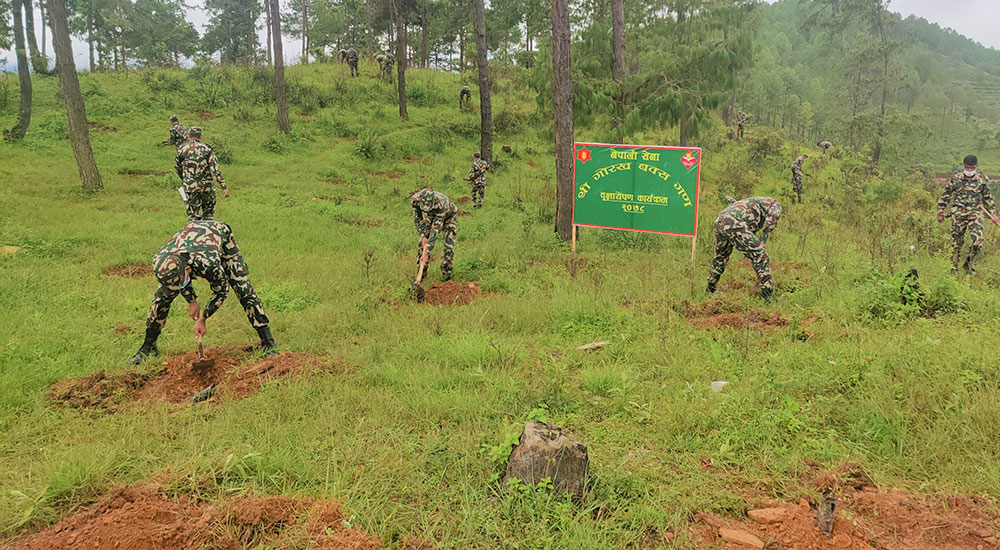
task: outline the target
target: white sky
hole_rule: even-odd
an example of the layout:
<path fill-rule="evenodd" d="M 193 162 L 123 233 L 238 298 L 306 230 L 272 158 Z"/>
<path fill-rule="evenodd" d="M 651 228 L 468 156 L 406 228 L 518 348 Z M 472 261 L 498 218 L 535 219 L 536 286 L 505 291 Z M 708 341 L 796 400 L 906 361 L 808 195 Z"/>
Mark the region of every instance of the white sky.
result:
<path fill-rule="evenodd" d="M 997 28 L 1000 24 L 1000 0 L 890 0 L 889 9 L 905 16 L 916 15 L 947 28 L 952 28 L 986 46 L 1000 50 L 1000 33 Z M 207 20 L 207 16 L 201 9 L 205 0 L 193 0 L 188 3 L 190 7 L 189 18 L 201 32 Z M 301 53 L 301 43 L 294 38 L 285 38 L 284 43 L 284 54 L 287 63 L 296 63 Z M 74 52 L 78 67 L 87 68 L 87 51 L 85 42 L 74 40 Z M 0 60 L 6 57 L 7 65 L 14 67 L 16 62 L 13 51 L 0 51 Z M 263 43 L 265 35 L 262 19 L 260 23 L 261 42 Z M 50 38 L 47 47 L 49 57 L 53 58 Z M 36 25 L 40 26 L 40 18 L 36 16 Z M 41 28 L 37 30 L 40 41 Z"/>

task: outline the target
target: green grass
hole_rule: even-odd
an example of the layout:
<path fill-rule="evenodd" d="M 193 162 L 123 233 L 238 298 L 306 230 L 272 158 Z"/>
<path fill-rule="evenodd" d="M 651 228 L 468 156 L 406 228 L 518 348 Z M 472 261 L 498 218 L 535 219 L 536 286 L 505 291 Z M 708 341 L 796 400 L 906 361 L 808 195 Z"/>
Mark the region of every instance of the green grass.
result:
<path fill-rule="evenodd" d="M 112 487 L 168 472 L 174 489 L 323 495 L 341 499 L 360 526 L 391 544 L 404 535 L 432 541 L 440 548 L 638 548 L 648 532 L 674 530 L 677 548 L 685 548 L 688 517 L 703 509 L 731 515 L 744 509 L 739 485 L 762 479 L 776 496 L 795 496 L 804 461 L 862 460 L 880 483 L 930 490 L 1000 494 L 1000 373 L 995 355 L 1000 258 L 991 227 L 979 279 L 953 281 L 947 273 L 948 227 L 930 223 L 935 190 L 917 176 L 887 177 L 858 190 L 843 184 L 840 159 L 810 161 L 806 206 L 789 206 L 768 247 L 774 262 L 802 264 L 802 269 L 775 268 L 776 283 L 797 288 L 768 307 L 734 290 L 726 298 L 737 306 L 780 311 L 792 325 L 765 333 L 696 330 L 679 314 L 681 300 L 700 301 L 714 244 L 710 229 L 722 195 L 732 189 L 726 161 L 746 154 L 741 145 L 721 143 L 722 127 L 707 137 L 697 267 L 689 272 L 689 240 L 583 230 L 579 248 L 587 264 L 570 275 L 568 246 L 555 238 L 551 131 L 520 81 L 505 82 L 493 110 L 517 121 L 495 143 L 515 147 L 488 178 L 486 209 L 459 219 L 456 278 L 480 281 L 487 295 L 467 307 L 431 308 L 408 300 L 416 242 L 406 193 L 427 184 L 457 199 L 469 192 L 461 180 L 478 145 L 478 115 L 452 106 L 467 77 L 411 70 L 410 121 L 399 121 L 390 85 L 366 78 L 346 80 L 344 66 L 290 67 L 293 134 L 278 135 L 260 76 L 231 70 L 200 79 L 198 71 L 121 75 L 80 75 L 90 119 L 119 129 L 91 136 L 107 190 L 89 197 L 80 192 L 55 79 L 37 78 L 33 124 L 24 142 L 0 145 L 0 244 L 22 246 L 16 255 L 0 258 L 0 533 L 40 528 Z M 147 261 L 186 220 L 172 175 L 172 150 L 155 145 L 166 137 L 169 114 L 203 127 L 208 143 L 223 143 L 232 160 L 222 166 L 233 197 L 219 200 L 216 217 L 232 225 L 282 349 L 332 355 L 347 361 L 343 372 L 280 383 L 240 402 L 175 409 L 162 406 L 104 414 L 52 408 L 44 399 L 50 383 L 69 377 L 127 370 L 125 360 L 135 351 L 155 281 L 103 277 L 106 266 Z M 530 418 L 546 418 L 588 444 L 595 482 L 590 499 L 577 505 L 532 487 L 506 491 L 495 481 L 510 441 Z M 940 313 L 930 317 L 893 307 L 887 281 L 914 265 Z M 248 344 L 254 336 L 234 296 L 209 323 L 209 346 Z M 787 162 L 800 147 L 787 143 L 780 154 L 752 165 L 759 173 L 753 192 L 787 198 Z M 174 354 L 191 350 L 190 324 L 177 303 L 160 341 L 161 353 Z M 751 282 L 751 272 L 735 257 L 722 281 Z M 599 352 L 580 352 L 575 347 L 600 339 L 613 343 Z M 722 394 L 710 390 L 713 379 L 731 382 Z M 198 121 L 195 109 L 210 110 L 221 117 Z M 670 131 L 633 138 L 669 141 Z M 13 103 L 0 116 L 4 126 L 13 123 Z M 587 140 L 598 132 L 579 127 L 577 139 Z M 122 323 L 134 329 L 121 337 L 112 330 Z M 143 170 L 168 172 L 168 176 L 130 175 Z M 705 456 L 719 469 L 702 471 Z"/>

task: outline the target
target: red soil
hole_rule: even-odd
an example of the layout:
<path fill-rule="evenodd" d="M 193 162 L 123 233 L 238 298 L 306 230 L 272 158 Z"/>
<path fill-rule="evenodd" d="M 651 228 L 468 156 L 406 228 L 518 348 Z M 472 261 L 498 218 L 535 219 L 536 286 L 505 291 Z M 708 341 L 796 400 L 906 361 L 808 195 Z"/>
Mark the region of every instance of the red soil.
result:
<path fill-rule="evenodd" d="M 732 304 L 720 301 L 712 301 L 699 304 L 693 304 L 687 301 L 683 301 L 684 316 L 696 328 L 713 330 L 728 327 L 735 329 L 742 329 L 751 328 L 757 330 L 765 330 L 779 328 L 788 326 L 789 320 L 775 313 L 752 310 L 742 310 Z"/>
<path fill-rule="evenodd" d="M 104 275 L 111 276 L 120 276 L 130 278 L 139 278 L 154 275 L 153 265 L 141 263 L 133 263 L 135 264 L 119 265 L 110 267 L 104 270 Z"/>
<path fill-rule="evenodd" d="M 449 281 L 447 282 L 435 282 L 431 287 L 426 290 L 425 303 L 432 305 L 467 305 L 482 295 L 477 282 L 460 283 L 455 281 Z"/>

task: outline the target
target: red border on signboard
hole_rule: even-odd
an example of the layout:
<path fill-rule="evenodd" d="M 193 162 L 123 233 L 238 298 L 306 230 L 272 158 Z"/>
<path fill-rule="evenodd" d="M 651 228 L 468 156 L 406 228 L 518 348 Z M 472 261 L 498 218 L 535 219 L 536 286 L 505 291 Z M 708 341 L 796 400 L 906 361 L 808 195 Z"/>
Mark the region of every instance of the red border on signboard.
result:
<path fill-rule="evenodd" d="M 572 224 L 576 226 L 589 227 L 660 234 L 697 238 L 698 205 L 700 197 L 700 172 L 703 160 L 701 147 L 664 146 L 627 144 L 613 144 L 582 142 L 574 142 L 573 174 L 574 184 Z M 698 151 L 698 164 L 696 178 L 694 225 L 694 233 L 690 234 L 617 227 L 575 223 L 575 206 L 576 192 L 575 171 L 577 162 L 576 155 L 579 146 L 593 146 L 638 149 L 652 149 L 686 151 Z"/>

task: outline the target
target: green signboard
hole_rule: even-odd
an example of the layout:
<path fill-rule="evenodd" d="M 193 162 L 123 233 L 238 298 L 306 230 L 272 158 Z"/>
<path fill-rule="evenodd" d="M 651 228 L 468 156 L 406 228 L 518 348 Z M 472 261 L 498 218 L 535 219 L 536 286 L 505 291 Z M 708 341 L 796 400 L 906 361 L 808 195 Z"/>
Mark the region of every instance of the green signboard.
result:
<path fill-rule="evenodd" d="M 701 149 L 657 146 L 575 143 L 574 181 L 575 187 L 573 221 L 575 225 L 696 237 L 701 158 Z"/>

